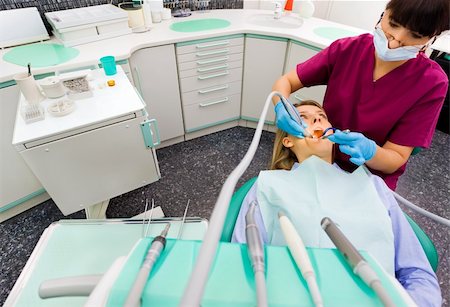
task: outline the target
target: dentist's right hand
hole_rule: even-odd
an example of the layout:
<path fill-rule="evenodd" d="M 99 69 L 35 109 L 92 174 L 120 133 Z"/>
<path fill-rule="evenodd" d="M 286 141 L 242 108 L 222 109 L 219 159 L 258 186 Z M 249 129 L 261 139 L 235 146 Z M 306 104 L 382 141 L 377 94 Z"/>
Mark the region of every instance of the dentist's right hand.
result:
<path fill-rule="evenodd" d="M 307 127 L 303 127 L 293 120 L 291 118 L 280 100 L 275 106 L 276 120 L 276 124 L 278 128 L 298 138 L 304 138 L 305 128 Z"/>

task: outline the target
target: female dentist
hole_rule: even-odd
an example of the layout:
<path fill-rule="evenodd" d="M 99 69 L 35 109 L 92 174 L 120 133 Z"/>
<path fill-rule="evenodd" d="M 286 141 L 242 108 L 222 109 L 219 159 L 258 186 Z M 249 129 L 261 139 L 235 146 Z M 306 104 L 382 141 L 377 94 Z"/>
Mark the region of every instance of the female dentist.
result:
<path fill-rule="evenodd" d="M 328 85 L 322 106 L 337 129 L 349 129 L 355 132 L 345 133 L 338 130 L 329 139 L 339 145 L 340 150 L 336 157 L 336 162 L 347 171 L 352 171 L 356 166 L 365 163 L 376 174 L 383 178 L 389 187 L 395 191 L 398 178 L 403 172 L 414 147 L 426 148 L 430 146 L 431 140 L 448 87 L 448 78 L 440 66 L 425 55 L 424 51 L 434 40 L 436 36 L 449 29 L 449 0 L 390 0 L 373 33 L 338 40 L 322 51 L 276 81 L 272 89 L 278 91 L 286 97 L 301 88 L 322 84 Z M 277 126 L 291 135 L 303 137 L 304 128 L 292 121 L 280 102 L 274 98 Z"/>

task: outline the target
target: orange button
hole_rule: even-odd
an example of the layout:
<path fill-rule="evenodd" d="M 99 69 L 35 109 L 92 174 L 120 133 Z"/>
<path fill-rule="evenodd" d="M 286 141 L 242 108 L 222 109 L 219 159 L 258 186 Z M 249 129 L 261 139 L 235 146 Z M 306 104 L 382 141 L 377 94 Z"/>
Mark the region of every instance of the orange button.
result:
<path fill-rule="evenodd" d="M 112 87 L 113 86 L 115 85 L 115 80 L 108 80 L 107 82 L 108 86 Z"/>

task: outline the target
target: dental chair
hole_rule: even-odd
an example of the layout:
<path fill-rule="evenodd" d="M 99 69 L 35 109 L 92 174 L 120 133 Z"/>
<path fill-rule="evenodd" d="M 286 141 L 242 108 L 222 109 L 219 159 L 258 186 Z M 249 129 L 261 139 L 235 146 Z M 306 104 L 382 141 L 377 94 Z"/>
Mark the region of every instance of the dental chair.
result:
<path fill-rule="evenodd" d="M 257 177 L 253 177 L 244 183 L 232 196 L 221 236 L 221 242 L 231 242 L 232 235 L 235 225 L 240 209 L 242 203 L 247 193 L 256 181 Z M 410 224 L 420 243 L 433 270 L 436 272 L 438 264 L 438 254 L 436 249 L 433 243 L 426 233 L 419 226 L 410 216 L 403 212 L 406 218 Z"/>

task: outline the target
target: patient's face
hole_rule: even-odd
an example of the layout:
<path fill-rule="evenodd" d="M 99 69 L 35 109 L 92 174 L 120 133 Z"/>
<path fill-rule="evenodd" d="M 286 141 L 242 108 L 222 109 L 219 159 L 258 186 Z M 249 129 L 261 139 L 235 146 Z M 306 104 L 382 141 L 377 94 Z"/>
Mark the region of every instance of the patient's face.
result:
<path fill-rule="evenodd" d="M 287 136 L 290 142 L 284 143 L 285 147 L 289 143 L 291 144 L 290 149 L 296 154 L 300 161 L 312 155 L 314 155 L 325 158 L 329 156 L 331 157 L 333 144 L 328 139 L 314 138 L 305 138 L 301 139 L 291 136 Z M 332 126 L 323 110 L 315 106 L 307 105 L 298 106 L 297 109 L 308 127 L 306 128 L 313 136 L 315 131 L 320 130 L 322 131 Z M 328 134 L 333 132 L 330 131 Z"/>

